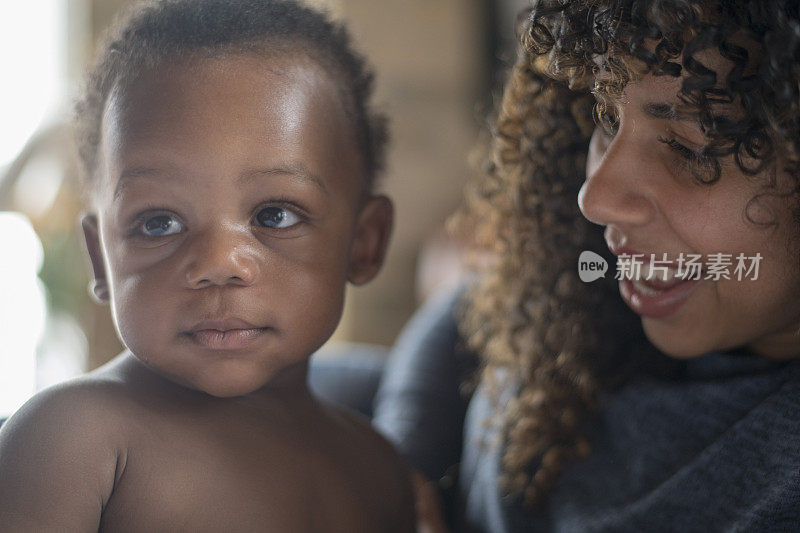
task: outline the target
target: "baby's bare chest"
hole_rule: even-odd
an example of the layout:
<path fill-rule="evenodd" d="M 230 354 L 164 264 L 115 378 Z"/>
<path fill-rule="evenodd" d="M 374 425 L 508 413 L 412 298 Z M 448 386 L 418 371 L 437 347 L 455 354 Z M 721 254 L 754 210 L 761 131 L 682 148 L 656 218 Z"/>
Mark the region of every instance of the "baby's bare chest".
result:
<path fill-rule="evenodd" d="M 124 469 L 103 512 L 102 531 L 378 531 L 370 526 L 379 523 L 371 497 L 358 482 L 358 475 L 339 467 L 335 450 L 321 450 L 312 435 L 280 434 L 280 428 L 270 431 L 235 422 L 211 428 L 203 424 L 191 424 L 143 433 L 139 439 L 134 439 L 123 458 Z"/>

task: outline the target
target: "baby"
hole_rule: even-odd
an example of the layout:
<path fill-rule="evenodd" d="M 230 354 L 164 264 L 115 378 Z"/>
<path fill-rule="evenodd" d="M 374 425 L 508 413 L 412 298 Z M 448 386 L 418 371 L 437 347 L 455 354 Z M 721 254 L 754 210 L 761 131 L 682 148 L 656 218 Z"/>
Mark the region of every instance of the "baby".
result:
<path fill-rule="evenodd" d="M 143 4 L 110 37 L 77 110 L 82 160 L 86 166 L 91 210 L 81 221 L 94 273 L 93 294 L 110 305 L 118 333 L 128 350 L 107 365 L 83 377 L 37 394 L 0 431 L 0 527 L 4 531 L 412 531 L 413 497 L 404 467 L 389 445 L 360 420 L 311 396 L 305 383 L 309 356 L 331 336 L 341 315 L 345 283 L 362 284 L 374 277 L 381 266 L 392 226 L 391 201 L 371 192 L 386 137 L 382 120 L 370 110 L 371 74 L 351 48 L 345 30 L 316 12 L 290 2 L 261 0 L 168 0 Z"/>

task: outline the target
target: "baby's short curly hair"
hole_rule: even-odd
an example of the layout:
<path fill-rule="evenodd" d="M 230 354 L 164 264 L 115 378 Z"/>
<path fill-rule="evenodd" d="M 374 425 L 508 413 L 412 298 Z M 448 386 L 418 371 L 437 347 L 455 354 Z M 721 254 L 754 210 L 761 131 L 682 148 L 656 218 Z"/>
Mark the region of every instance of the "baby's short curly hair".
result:
<path fill-rule="evenodd" d="M 376 176 L 382 170 L 387 137 L 386 118 L 371 108 L 370 100 L 373 90 L 373 74 L 362 56 L 353 50 L 349 34 L 343 25 L 333 22 L 323 13 L 287 0 L 150 0 L 137 5 L 109 31 L 96 62 L 89 75 L 85 91 L 76 104 L 75 122 L 80 156 L 86 179 L 92 179 L 96 171 L 103 112 L 110 94 L 131 81 L 144 69 L 155 67 L 165 61 L 189 57 L 201 57 L 248 53 L 269 55 L 284 52 L 287 46 L 307 55 L 330 73 L 340 85 L 346 109 L 353 123 L 356 143 L 362 158 L 366 179 L 365 189 L 371 190 Z"/>

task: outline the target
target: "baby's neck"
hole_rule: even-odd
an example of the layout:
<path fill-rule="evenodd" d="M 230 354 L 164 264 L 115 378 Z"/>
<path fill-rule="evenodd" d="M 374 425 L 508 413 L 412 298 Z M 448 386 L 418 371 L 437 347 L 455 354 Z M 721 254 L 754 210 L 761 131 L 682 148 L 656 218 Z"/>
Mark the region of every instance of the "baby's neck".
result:
<path fill-rule="evenodd" d="M 192 401 L 219 403 L 233 403 L 255 407 L 282 404 L 292 404 L 295 408 L 315 402 L 307 385 L 308 362 L 306 360 L 281 370 L 271 379 L 261 387 L 247 394 L 239 396 L 219 398 L 172 380 L 149 367 L 129 351 L 125 351 L 110 362 L 94 372 L 116 376 L 134 388 L 141 389 L 145 396 L 157 396 L 166 395 L 180 397 Z"/>
<path fill-rule="evenodd" d="M 248 394 L 238 397 L 242 402 L 253 405 L 281 403 L 290 403 L 297 406 L 314 401 L 307 384 L 308 362 L 304 361 L 285 369 L 280 372 L 262 387 Z"/>

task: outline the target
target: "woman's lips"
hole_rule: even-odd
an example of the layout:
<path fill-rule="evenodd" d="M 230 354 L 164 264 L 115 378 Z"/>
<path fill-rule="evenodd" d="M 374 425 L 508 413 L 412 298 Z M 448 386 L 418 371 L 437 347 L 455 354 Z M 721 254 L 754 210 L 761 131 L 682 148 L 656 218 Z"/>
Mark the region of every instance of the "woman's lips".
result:
<path fill-rule="evenodd" d="M 701 283 L 703 274 L 702 265 L 690 265 L 686 263 L 681 266 L 678 260 L 666 260 L 671 254 L 644 253 L 632 248 L 617 246 L 609 242 L 609 248 L 615 256 L 626 256 L 629 261 L 638 262 L 639 268 L 628 265 L 629 275 L 623 276 L 619 283 L 621 295 L 628 306 L 641 317 L 664 318 L 676 312 L 689 298 Z M 680 257 L 684 254 L 673 254 L 672 257 Z"/>
<path fill-rule="evenodd" d="M 689 298 L 700 285 L 703 280 L 684 280 L 677 278 L 668 281 L 652 280 L 648 281 L 624 279 L 620 280 L 620 292 L 627 305 L 635 312 L 643 317 L 656 318 L 664 318 L 676 312 Z"/>

